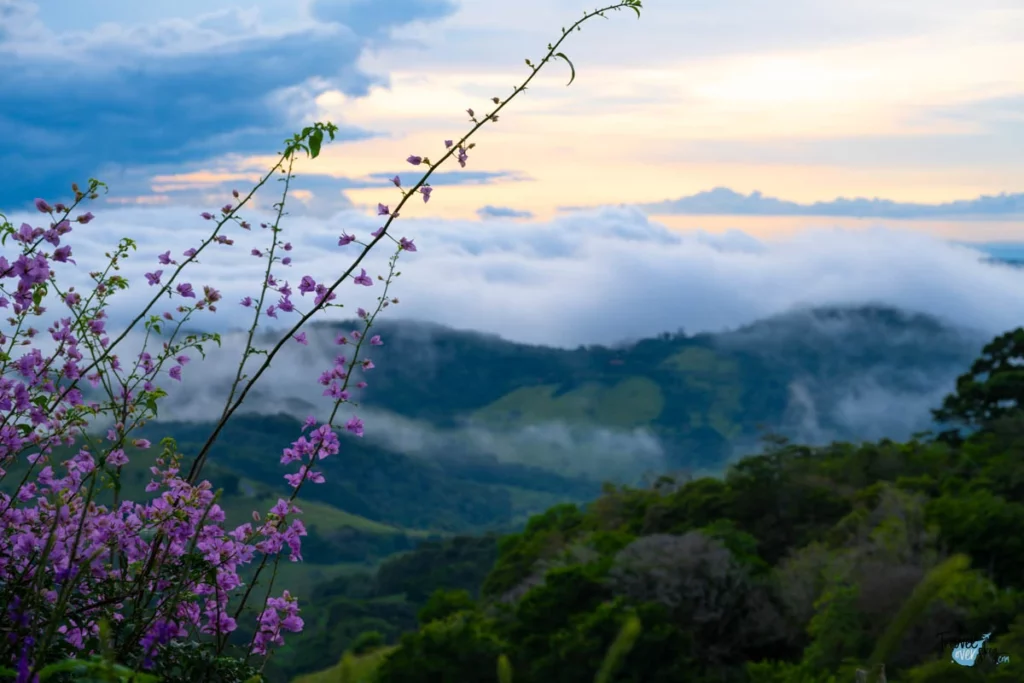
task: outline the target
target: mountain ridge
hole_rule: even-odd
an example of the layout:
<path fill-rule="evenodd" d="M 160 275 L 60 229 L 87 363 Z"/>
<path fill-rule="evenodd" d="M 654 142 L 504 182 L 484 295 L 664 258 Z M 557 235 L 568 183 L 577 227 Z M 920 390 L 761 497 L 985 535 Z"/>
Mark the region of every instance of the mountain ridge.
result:
<path fill-rule="evenodd" d="M 572 478 L 625 481 L 666 470 L 718 471 L 734 458 L 757 449 L 766 431 L 811 442 L 905 437 L 931 427 L 930 412 L 985 343 L 985 334 L 957 327 L 932 316 L 876 305 L 801 308 L 725 332 L 688 335 L 681 331 L 611 346 L 581 346 L 571 349 L 517 343 L 495 335 L 406 320 L 376 321 L 371 334 L 382 334 L 384 346 L 366 348 L 376 367 L 370 372 L 355 370 L 353 380 L 364 379 L 370 384 L 359 396 L 359 413 L 367 422 L 366 440 L 388 451 L 463 468 L 471 457 L 544 469 Z M 302 420 L 318 405 L 318 387 L 253 389 L 240 413 L 287 414 Z M 284 351 L 280 363 L 327 368 L 336 350 L 334 336 L 362 327 L 361 321 L 317 322 L 307 329 L 311 347 Z M 303 353 L 301 360 L 288 360 L 288 353 Z"/>

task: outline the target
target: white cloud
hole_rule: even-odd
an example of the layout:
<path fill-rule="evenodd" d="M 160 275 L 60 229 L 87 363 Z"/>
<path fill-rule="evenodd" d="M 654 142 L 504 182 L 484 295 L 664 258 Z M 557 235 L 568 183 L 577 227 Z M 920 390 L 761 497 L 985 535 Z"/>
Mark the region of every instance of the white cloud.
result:
<path fill-rule="evenodd" d="M 512 340 L 569 347 L 634 339 L 682 328 L 691 333 L 732 328 L 804 305 L 880 303 L 937 315 L 953 323 L 995 335 L 1024 321 L 1024 270 L 985 263 L 980 252 L 922 234 L 879 227 L 859 231 L 822 228 L 775 241 L 759 240 L 740 230 L 720 233 L 672 232 L 633 208 L 607 208 L 564 215 L 550 222 L 492 219 L 485 222 L 397 219 L 394 235 L 413 237 L 420 251 L 403 254 L 393 291 L 402 303 L 385 311 L 386 319 L 411 318 L 498 334 Z M 371 405 L 358 409 L 374 439 L 405 452 L 477 452 L 518 460 L 531 453 L 570 464 L 589 453 L 574 469 L 601 476 L 626 477 L 664 468 L 659 442 L 646 432 L 577 432 L 562 424 L 548 424 L 518 436 L 471 425 L 447 431 L 375 411 Z M 103 211 L 94 222 L 72 232 L 78 268 L 59 266 L 63 275 L 75 275 L 81 292 L 86 272 L 103 267 L 102 253 L 121 235 L 137 240 L 140 249 L 120 269 L 133 286 L 114 298 L 112 329 L 117 331 L 153 292 L 142 275 L 157 268 L 156 255 L 173 243 L 176 257 L 214 225 L 197 217 L 198 209 L 130 207 Z M 865 435 L 893 435 L 920 421 L 940 395 L 933 381 L 922 391 L 896 396 L 867 377 L 863 386 L 850 387 L 831 407 L 810 403 L 811 413 L 801 412 L 800 385 L 791 399 L 792 421 L 808 439 L 823 434 L 818 411 L 825 410 L 842 424 L 863 425 Z M 329 403 L 316 379 L 340 350 L 328 339 L 311 335 L 309 348 L 290 341 L 246 399 L 244 412 L 287 412 L 297 417 L 327 418 Z M 236 302 L 246 295 L 256 296 L 264 262 L 247 254 L 268 232 L 257 227 L 270 215 L 249 213 L 254 233 L 231 228 L 236 246 L 214 246 L 184 278 L 197 288 L 211 283 L 225 295 L 216 314 L 199 314 L 189 327 L 211 330 L 246 329 L 250 321 Z M 294 267 L 275 269 L 295 290 L 303 273 L 322 281 L 339 275 L 357 251 L 335 246 L 342 229 L 363 238 L 381 223 L 375 218 L 347 211 L 327 221 L 306 216 L 286 217 L 282 237 L 293 244 Z M 238 333 L 225 335 L 224 348 L 186 366 L 184 384 L 162 380 L 172 393 L 162 405 L 161 419 L 205 419 L 219 414 L 245 342 Z M 337 292 L 346 309 L 331 312 L 333 318 L 351 318 L 357 305 L 369 306 L 383 290 L 380 281 L 368 288 L 345 283 Z M 119 353 L 127 363 L 141 348 L 140 335 L 134 333 Z M 365 259 L 370 274 L 381 272 L 389 252 L 382 251 Z M 298 318 L 283 313 L 269 331 Z M 424 341 L 423 357 L 408 362 L 429 363 L 429 340 Z M 47 323 L 63 311 L 54 303 L 46 315 Z M 305 308 L 312 302 L 296 293 L 292 298 Z M 16 223 L 34 216 L 11 216 Z"/>
<path fill-rule="evenodd" d="M 995 335 L 1024 321 L 1024 270 L 984 263 L 980 252 L 915 232 L 880 225 L 859 231 L 823 227 L 773 241 L 760 241 L 739 230 L 719 234 L 671 231 L 633 208 L 607 207 L 563 215 L 548 222 L 494 219 L 483 222 L 399 218 L 391 228 L 393 236 L 413 238 L 420 251 L 402 254 L 390 293 L 402 302 L 384 312 L 387 318 L 406 317 L 499 334 L 513 340 L 570 347 L 580 344 L 615 342 L 683 328 L 692 333 L 732 328 L 803 305 L 880 303 L 931 314 Z M 200 209 L 133 207 L 104 210 L 91 225 L 78 227 L 71 236 L 79 266 L 59 266 L 81 288 L 88 284 L 84 273 L 104 265 L 103 254 L 123 235 L 138 241 L 139 249 L 120 270 L 132 283 L 130 291 L 116 295 L 111 311 L 120 325 L 155 293 L 142 274 L 162 267 L 165 279 L 173 269 L 156 264 L 156 255 L 174 244 L 173 256 L 196 244 L 214 225 L 197 217 Z M 257 296 L 265 261 L 249 255 L 250 248 L 265 248 L 269 231 L 258 227 L 270 214 L 242 213 L 255 227 L 250 234 L 234 226 L 226 233 L 238 241 L 233 247 L 213 245 L 183 275 L 199 291 L 204 284 L 214 284 L 225 296 L 216 314 L 199 314 L 191 325 L 207 329 L 248 328 L 251 320 L 237 302 L 244 296 Z M 296 289 L 303 274 L 331 284 L 358 254 L 357 245 L 337 248 L 337 238 L 344 230 L 364 240 L 384 221 L 348 210 L 327 221 L 308 216 L 285 217 L 282 238 L 294 244 L 292 267 L 275 267 L 275 275 Z M 377 282 L 370 288 L 344 283 L 338 290 L 338 302 L 347 306 L 329 317 L 352 318 L 356 306 L 371 307 L 384 288 Z M 373 277 L 386 273 L 387 248 L 371 253 L 362 264 Z M 264 319 L 275 327 L 296 322 L 295 315 L 282 313 L 279 321 Z M 304 311 L 312 305 L 311 296 L 291 296 Z M 181 299 L 154 307 L 155 314 L 173 308 Z M 13 215 L 16 224 L 36 217 Z M 424 207 L 412 205 L 402 212 L 415 213 Z"/>

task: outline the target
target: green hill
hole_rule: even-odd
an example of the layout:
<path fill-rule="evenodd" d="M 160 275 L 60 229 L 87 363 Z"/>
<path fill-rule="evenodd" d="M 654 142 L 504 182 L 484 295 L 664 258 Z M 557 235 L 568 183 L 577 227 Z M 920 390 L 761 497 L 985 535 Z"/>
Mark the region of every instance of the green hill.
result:
<path fill-rule="evenodd" d="M 942 405 L 942 418 L 955 428 L 935 438 L 815 447 L 781 441 L 729 467 L 724 477 L 678 480 L 667 476 L 648 488 L 609 486 L 592 504 L 562 504 L 532 518 L 524 530 L 499 538 L 497 558 L 473 599 L 440 585 L 419 614 L 419 625 L 374 665 L 373 683 L 498 682 L 497 657 L 507 657 L 517 683 L 590 683 L 626 622 L 638 619 L 639 633 L 622 654 L 614 683 L 842 683 L 861 679 L 856 670 L 883 672 L 891 683 L 1010 682 L 1024 680 L 1024 543 L 1019 531 L 1024 523 L 1024 372 L 1024 328 L 990 346 Z M 984 642 L 967 667 L 951 661 L 951 649 Z"/>
<path fill-rule="evenodd" d="M 856 422 L 857 389 L 870 379 L 871 397 L 890 392 L 896 409 L 882 411 L 905 434 L 928 425 L 927 410 L 900 409 L 946 388 L 981 345 L 978 337 L 929 318 L 878 307 L 813 309 L 771 319 L 729 333 L 706 335 L 667 334 L 614 347 L 593 346 L 571 350 L 519 344 L 491 336 L 414 323 L 384 321 L 374 327 L 387 341 L 371 350 L 376 366 L 362 404 L 376 411 L 362 440 L 341 431 L 342 452 L 320 463 L 328 483 L 303 488 L 308 533 L 303 554 L 313 574 L 303 584 L 356 569 L 369 568 L 390 555 L 412 549 L 421 539 L 482 530 L 514 530 L 532 515 L 561 502 L 582 502 L 598 496 L 602 480 L 639 484 L 643 475 L 685 470 L 695 474 L 720 472 L 737 455 L 755 450 L 765 431 L 807 437 L 806 403 L 811 403 L 816 438 L 869 438 L 876 414 Z M 278 455 L 300 434 L 300 414 L 236 414 L 222 432 L 203 473 L 224 490 L 229 521 L 245 521 L 252 509 L 267 508 L 286 490 Z M 188 459 L 196 454 L 213 424 L 158 420 L 136 433 L 154 442 L 171 435 Z M 387 441 L 387 415 L 409 421 L 427 436 L 412 452 Z M 142 469 L 126 471 L 127 492 L 139 496 L 149 474 Z M 332 337 L 353 325 L 335 323 L 315 325 L 310 334 Z"/>

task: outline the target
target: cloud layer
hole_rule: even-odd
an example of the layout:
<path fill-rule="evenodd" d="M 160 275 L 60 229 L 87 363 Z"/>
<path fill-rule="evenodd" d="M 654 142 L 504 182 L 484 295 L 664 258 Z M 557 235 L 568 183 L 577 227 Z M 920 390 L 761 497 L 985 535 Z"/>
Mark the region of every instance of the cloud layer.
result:
<path fill-rule="evenodd" d="M 837 199 L 806 204 L 765 196 L 757 191 L 745 195 L 723 187 L 674 200 L 636 205 L 641 209 L 655 214 L 759 216 L 824 216 L 864 218 L 940 218 L 948 220 L 976 220 L 981 217 L 1002 218 L 1024 216 L 1024 193 L 1004 194 L 933 204 L 898 202 L 876 198 Z"/>
<path fill-rule="evenodd" d="M 486 221 L 442 221 L 401 217 L 391 227 L 392 236 L 413 238 L 419 251 L 400 256 L 399 275 L 388 294 L 401 300 L 384 314 L 499 334 L 512 340 L 569 347 L 644 337 L 684 328 L 690 333 L 728 329 L 804 305 L 880 303 L 934 315 L 994 335 L 1024 322 L 1024 270 L 986 262 L 986 253 L 880 223 L 872 229 L 847 230 L 824 227 L 774 241 L 758 240 L 739 230 L 718 234 L 671 231 L 633 207 L 609 207 L 566 214 L 547 222 L 496 218 Z M 122 324 L 155 293 L 142 275 L 162 268 L 165 281 L 174 268 L 159 265 L 155 256 L 169 248 L 180 262 L 183 250 L 196 246 L 214 225 L 196 216 L 200 209 L 134 207 L 102 210 L 94 222 L 71 233 L 78 266 L 58 265 L 80 289 L 89 283 L 83 274 L 104 264 L 103 255 L 121 235 L 133 238 L 140 247 L 121 267 L 133 286 L 113 299 L 114 322 Z M 229 224 L 226 234 L 238 242 L 233 246 L 211 245 L 183 277 L 197 288 L 210 283 L 222 291 L 225 300 L 216 314 L 201 313 L 191 325 L 212 329 L 248 329 L 250 312 L 236 304 L 245 296 L 256 297 L 266 262 L 249 251 L 268 248 L 269 231 L 257 227 L 271 215 L 244 211 L 242 216 L 256 227 L 249 233 Z M 327 220 L 304 216 L 287 216 L 280 238 L 292 244 L 292 266 L 275 266 L 274 275 L 296 289 L 303 274 L 331 285 L 357 254 L 358 245 L 337 246 L 342 231 L 366 241 L 383 220 L 347 210 Z M 356 306 L 370 308 L 383 291 L 382 282 L 366 288 L 349 282 L 340 287 L 338 301 L 347 307 L 328 316 L 350 319 Z M 388 242 L 384 242 L 361 263 L 372 277 L 387 274 Z M 296 317 L 281 312 L 279 320 L 265 318 L 263 322 L 277 328 Z M 303 311 L 312 306 L 311 297 L 294 294 L 292 298 Z M 154 313 L 177 306 L 178 299 L 158 305 Z M 37 224 L 40 214 L 11 216 Z M 415 214 L 417 203 L 403 209 Z"/>
<path fill-rule="evenodd" d="M 612 344 L 682 329 L 690 333 L 728 329 L 801 307 L 879 303 L 936 315 L 955 325 L 993 336 L 1024 321 L 1024 270 L 990 263 L 982 250 L 884 226 L 862 231 L 821 228 L 783 240 L 761 241 L 739 230 L 720 234 L 671 231 L 632 207 L 607 208 L 566 214 L 548 222 L 496 218 L 483 222 L 397 219 L 393 235 L 413 238 L 418 251 L 401 255 L 396 281 L 388 293 L 401 301 L 384 312 L 384 319 L 414 319 L 498 334 L 511 340 L 572 348 L 584 344 Z M 429 455 L 449 449 L 519 459 L 529 452 L 580 463 L 576 469 L 601 477 L 631 477 L 665 467 L 660 444 L 647 433 L 579 432 L 555 423 L 518 436 L 472 427 L 443 431 L 372 411 L 359 410 L 389 447 Z M 142 275 L 162 268 L 165 280 L 174 268 L 158 264 L 156 256 L 172 244 L 175 258 L 209 232 L 213 224 L 197 217 L 198 209 L 132 207 L 102 210 L 93 222 L 72 232 L 76 266 L 57 264 L 61 281 L 88 292 L 85 272 L 103 267 L 103 254 L 121 234 L 140 245 L 120 269 L 132 287 L 112 299 L 110 329 L 117 333 L 155 292 Z M 196 315 L 187 328 L 226 332 L 249 327 L 248 311 L 236 304 L 244 296 L 256 297 L 265 261 L 250 254 L 250 249 L 267 247 L 269 214 L 246 211 L 252 232 L 229 226 L 235 246 L 212 245 L 182 277 L 196 287 L 215 285 L 224 296 L 217 313 Z M 824 406 L 808 399 L 807 387 L 793 386 L 791 420 L 807 438 L 824 437 L 823 424 L 832 418 L 847 424 L 876 425 L 872 434 L 901 432 L 920 418 L 945 390 L 930 379 L 925 389 L 898 394 L 869 379 Z M 303 274 L 329 284 L 351 263 L 357 245 L 336 246 L 342 230 L 364 240 L 382 221 L 347 210 L 327 220 L 304 216 L 285 217 L 281 239 L 291 245 L 292 266 L 275 266 L 275 277 L 290 284 L 296 306 L 305 311 L 312 303 L 296 291 Z M 313 337 L 309 348 L 291 340 L 246 402 L 247 410 L 327 417 L 316 377 L 336 351 Z M 243 344 L 238 334 L 227 334 L 223 350 L 186 367 L 186 383 L 163 382 L 175 389 L 161 418 L 200 419 L 218 413 Z M 337 300 L 347 306 L 324 317 L 351 319 L 357 306 L 370 308 L 384 291 L 381 281 L 368 287 L 343 282 Z M 371 253 L 362 264 L 371 276 L 386 273 L 387 250 Z M 261 328 L 278 335 L 298 316 L 281 312 L 278 319 L 263 318 Z M 160 301 L 151 312 L 171 311 L 181 300 Z M 140 343 L 137 333 L 120 353 L 128 359 Z M 50 300 L 47 321 L 62 313 L 60 305 Z M 38 223 L 39 214 L 12 217 Z"/>

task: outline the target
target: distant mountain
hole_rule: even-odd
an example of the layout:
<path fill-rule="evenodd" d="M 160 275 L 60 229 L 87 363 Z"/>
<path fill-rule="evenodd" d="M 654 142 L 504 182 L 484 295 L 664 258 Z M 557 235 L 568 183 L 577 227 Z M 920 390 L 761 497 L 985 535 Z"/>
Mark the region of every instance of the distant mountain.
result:
<path fill-rule="evenodd" d="M 643 475 L 679 469 L 718 471 L 730 460 L 757 450 L 767 431 L 809 443 L 847 440 L 902 439 L 931 427 L 930 414 L 988 340 L 984 334 L 954 327 L 935 318 L 880 306 L 808 308 L 760 321 L 737 330 L 715 334 L 666 334 L 613 347 L 591 346 L 571 350 L 517 343 L 489 335 L 411 321 L 379 321 L 372 329 L 386 340 L 383 346 L 367 348 L 376 368 L 364 375 L 369 385 L 361 394 L 359 411 L 368 421 L 366 441 L 384 453 L 421 458 L 480 483 L 524 485 L 542 470 L 572 479 L 634 481 Z M 246 406 L 268 405 L 302 420 L 322 399 L 317 385 L 288 396 L 276 385 L 268 402 L 256 386 Z M 355 320 L 338 323 L 316 323 L 306 330 L 310 339 L 332 340 L 340 333 L 361 327 Z M 308 356 L 301 362 L 330 366 L 336 345 L 323 343 L 323 360 Z M 544 489 L 564 492 L 578 485 L 562 482 Z M 533 468 L 512 473 L 511 465 Z"/>
<path fill-rule="evenodd" d="M 388 342 L 373 352 L 376 365 L 363 403 L 449 430 L 483 429 L 526 447 L 528 433 L 538 434 L 527 453 L 505 455 L 562 471 L 583 471 L 587 454 L 540 443 L 542 425 L 558 425 L 569 442 L 576 436 L 584 449 L 597 445 L 584 439 L 588 430 L 605 430 L 607 437 L 633 435 L 635 448 L 643 443 L 639 435 L 648 434 L 664 455 L 663 468 L 718 469 L 740 453 L 754 449 L 765 429 L 804 440 L 901 438 L 931 426 L 928 409 L 935 406 L 988 340 L 982 334 L 952 327 L 936 319 L 884 307 L 822 308 L 794 312 L 723 334 L 665 335 L 614 348 L 597 346 L 566 350 L 518 344 L 492 336 L 406 322 L 383 322 L 374 327 Z"/>
<path fill-rule="evenodd" d="M 558 499 L 585 499 L 605 480 L 628 482 L 670 471 L 719 472 L 730 460 L 758 450 L 767 432 L 809 443 L 849 440 L 902 439 L 931 427 L 930 414 L 987 342 L 985 335 L 951 326 L 935 318 L 880 306 L 803 309 L 720 334 L 666 334 L 613 347 L 591 346 L 570 350 L 517 343 L 489 335 L 418 322 L 381 320 L 372 329 L 386 340 L 383 346 L 368 348 L 376 367 L 364 375 L 370 386 L 361 394 L 359 412 L 367 421 L 366 438 L 345 441 L 346 461 L 324 462 L 337 484 L 322 501 L 367 519 L 404 528 L 458 531 L 506 525 Z M 244 405 L 265 407 L 275 418 L 238 414 L 218 441 L 216 462 L 241 476 L 270 485 L 280 485 L 279 451 L 299 435 L 299 423 L 322 398 L 316 384 L 291 396 L 272 386 L 272 401 L 264 401 L 258 384 Z M 198 423 L 169 424 L 158 419 L 146 428 L 156 440 L 167 430 L 184 444 L 197 450 L 213 425 Z M 324 359 L 306 358 L 301 362 L 330 366 L 337 333 L 359 328 L 356 321 L 313 324 L 306 332 L 312 341 L 322 336 Z"/>
<path fill-rule="evenodd" d="M 811 308 L 767 319 L 730 332 L 698 335 L 666 334 L 613 347 L 593 346 L 570 350 L 516 343 L 495 336 L 406 321 L 383 321 L 373 326 L 386 343 L 369 351 L 375 364 L 358 410 L 368 420 L 364 439 L 341 431 L 342 452 L 321 462 L 328 484 L 305 487 L 301 497 L 311 509 L 310 558 L 321 563 L 373 561 L 408 548 L 428 534 L 508 529 L 557 502 L 593 500 L 605 479 L 629 483 L 671 471 L 717 472 L 736 457 L 756 451 L 768 431 L 808 443 L 902 438 L 931 427 L 930 414 L 988 340 L 983 334 L 953 327 L 937 319 L 880 306 Z M 286 490 L 279 453 L 300 435 L 301 420 L 321 398 L 318 385 L 299 396 L 279 396 L 282 387 L 273 387 L 274 401 L 263 404 L 256 390 L 249 397 L 257 405 L 274 406 L 275 415 L 237 414 L 223 431 L 211 455 L 208 476 L 225 490 L 229 517 L 241 522 L 254 505 L 264 507 Z M 172 435 L 187 458 L 194 456 L 214 425 L 156 420 L 140 433 L 155 442 Z M 315 324 L 306 331 L 312 343 L 302 353 L 313 353 L 317 336 L 332 341 L 339 332 L 359 328 L 355 321 Z M 140 490 L 149 475 L 141 470 L 126 479 Z M 329 366 L 336 346 L 327 342 L 322 366 Z"/>

